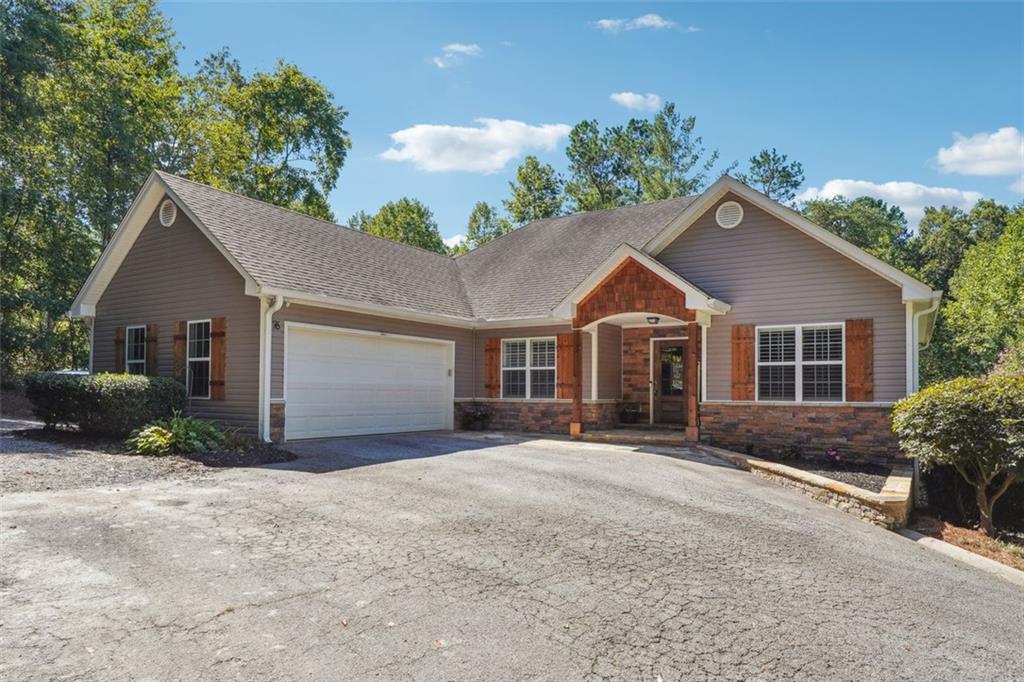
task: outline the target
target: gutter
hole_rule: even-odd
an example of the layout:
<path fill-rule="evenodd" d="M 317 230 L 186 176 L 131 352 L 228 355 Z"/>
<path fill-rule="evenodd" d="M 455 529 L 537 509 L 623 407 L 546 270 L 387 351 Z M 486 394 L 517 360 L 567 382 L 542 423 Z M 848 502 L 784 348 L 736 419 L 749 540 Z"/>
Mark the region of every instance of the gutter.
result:
<path fill-rule="evenodd" d="M 936 312 L 941 302 L 942 292 L 932 292 L 937 294 L 935 297 L 931 306 L 913 314 L 913 323 L 916 332 L 919 319 L 923 316 Z M 931 335 L 929 335 L 929 341 L 919 348 L 926 349 L 930 345 Z"/>
<path fill-rule="evenodd" d="M 263 375 L 263 393 L 261 397 L 262 425 L 262 438 L 264 442 L 271 443 L 270 434 L 271 372 L 273 321 L 273 315 L 284 306 L 284 297 L 279 294 L 275 296 L 274 302 L 266 311 L 263 322 L 264 336 L 262 365 Z"/>

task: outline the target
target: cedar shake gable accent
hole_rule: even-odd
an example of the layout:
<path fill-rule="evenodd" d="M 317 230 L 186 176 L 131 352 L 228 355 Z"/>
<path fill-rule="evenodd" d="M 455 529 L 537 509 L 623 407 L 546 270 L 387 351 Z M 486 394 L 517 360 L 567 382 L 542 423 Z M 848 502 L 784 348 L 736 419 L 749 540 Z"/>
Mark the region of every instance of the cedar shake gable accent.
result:
<path fill-rule="evenodd" d="M 624 260 L 577 304 L 573 324 L 573 328 L 580 328 L 596 321 L 616 314 L 642 312 L 688 321 L 695 320 L 694 311 L 687 309 L 685 294 L 630 256 Z"/>

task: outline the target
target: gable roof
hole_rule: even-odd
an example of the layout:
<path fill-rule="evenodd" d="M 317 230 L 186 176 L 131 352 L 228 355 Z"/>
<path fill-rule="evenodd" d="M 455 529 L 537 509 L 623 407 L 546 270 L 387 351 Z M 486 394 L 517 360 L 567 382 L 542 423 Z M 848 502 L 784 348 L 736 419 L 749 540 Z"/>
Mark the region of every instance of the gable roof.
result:
<path fill-rule="evenodd" d="M 933 300 L 937 292 L 726 175 L 700 195 L 552 218 L 531 223 L 455 259 L 423 249 L 383 239 L 267 203 L 156 171 L 152 172 L 73 304 L 72 315 L 94 316 L 96 304 L 140 232 L 165 195 L 173 200 L 244 278 L 246 294 L 281 295 L 298 301 L 461 326 L 560 318 L 567 300 L 612 261 L 629 252 L 650 260 L 726 193 L 732 191 L 901 287 L 905 300 Z M 718 303 L 702 292 L 711 312 Z M 680 277 L 679 287 L 698 288 Z"/>
<path fill-rule="evenodd" d="M 642 247 L 646 253 L 656 256 L 676 239 L 710 208 L 728 193 L 733 193 L 755 205 L 777 218 L 836 251 L 901 288 L 903 301 L 933 300 L 942 295 L 922 282 L 814 223 L 795 210 L 773 200 L 743 183 L 727 175 L 723 175 L 697 198 L 677 217 Z"/>
<path fill-rule="evenodd" d="M 655 236 L 697 198 L 683 197 L 632 206 L 594 211 L 536 221 L 475 249 L 457 259 L 474 311 L 489 319 L 513 319 L 548 315 L 623 243 L 638 249 Z"/>

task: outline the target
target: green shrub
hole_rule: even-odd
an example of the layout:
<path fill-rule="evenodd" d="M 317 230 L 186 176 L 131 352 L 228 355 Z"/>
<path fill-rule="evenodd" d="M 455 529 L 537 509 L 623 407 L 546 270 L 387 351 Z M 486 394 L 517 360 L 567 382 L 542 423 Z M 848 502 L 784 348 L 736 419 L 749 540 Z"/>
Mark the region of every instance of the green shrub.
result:
<path fill-rule="evenodd" d="M 174 451 L 173 444 L 173 434 L 164 427 L 157 425 L 152 425 L 136 431 L 132 435 L 126 442 L 127 447 L 137 454 L 155 456 L 161 456 L 170 454 Z"/>
<path fill-rule="evenodd" d="M 973 486 L 982 530 L 991 537 L 995 535 L 992 514 L 994 504 L 1014 483 L 1024 477 L 1024 375 L 997 374 L 986 377 L 961 378 L 933 385 L 898 402 L 893 409 L 893 427 L 905 452 L 918 459 L 924 470 L 943 465 L 952 466 L 962 478 Z"/>
<path fill-rule="evenodd" d="M 165 455 L 173 453 L 185 454 L 202 453 L 218 449 L 224 446 L 227 438 L 226 434 L 213 422 L 184 416 L 176 412 L 171 419 L 158 421 L 136 430 L 126 442 L 127 447 L 136 453 L 147 455 Z"/>
<path fill-rule="evenodd" d="M 26 397 L 32 402 L 34 414 L 50 429 L 58 425 L 78 423 L 79 393 L 78 389 L 83 375 L 54 372 L 32 372 L 25 375 L 24 380 Z"/>
<path fill-rule="evenodd" d="M 95 435 L 121 437 L 154 420 L 170 417 L 175 411 L 183 409 L 186 401 L 185 387 L 170 378 L 123 374 L 74 375 L 49 372 L 26 375 L 26 394 L 33 404 L 35 414 L 49 427 L 77 423 L 82 431 Z"/>

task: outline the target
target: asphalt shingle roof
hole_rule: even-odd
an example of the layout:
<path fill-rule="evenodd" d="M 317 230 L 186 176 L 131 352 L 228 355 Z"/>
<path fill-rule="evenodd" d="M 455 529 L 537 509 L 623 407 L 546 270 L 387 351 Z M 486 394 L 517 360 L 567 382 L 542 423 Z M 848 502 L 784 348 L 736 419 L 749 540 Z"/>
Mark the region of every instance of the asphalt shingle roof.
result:
<path fill-rule="evenodd" d="M 456 259 L 394 242 L 256 200 L 159 172 L 159 176 L 258 284 L 361 303 L 375 304 L 466 319 L 496 319 L 546 316 L 623 242 L 640 249 L 688 206 L 696 197 L 679 198 L 627 207 L 571 215 L 534 222 Z"/>

